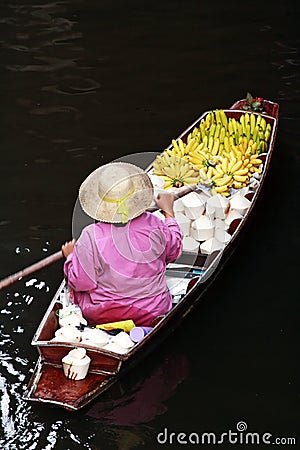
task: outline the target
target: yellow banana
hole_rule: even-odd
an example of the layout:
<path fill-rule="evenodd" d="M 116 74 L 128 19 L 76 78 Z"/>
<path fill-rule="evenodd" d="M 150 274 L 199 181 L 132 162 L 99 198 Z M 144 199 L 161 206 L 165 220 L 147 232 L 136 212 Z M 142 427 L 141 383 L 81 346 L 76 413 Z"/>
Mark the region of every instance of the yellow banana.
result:
<path fill-rule="evenodd" d="M 194 168 L 192 168 L 188 170 L 187 171 L 184 167 L 181 174 L 180 172 L 180 178 L 183 178 L 184 181 L 190 177 L 195 176 L 195 172 Z"/>
<path fill-rule="evenodd" d="M 223 143 L 224 143 L 224 142 L 226 135 L 226 130 L 224 126 L 222 126 L 220 132 L 219 139 L 220 137 L 220 142 Z"/>
<path fill-rule="evenodd" d="M 224 186 L 215 186 L 214 191 L 215 189 L 215 192 L 222 194 L 226 192 L 227 190 L 228 192 L 228 186 L 226 185 Z"/>
<path fill-rule="evenodd" d="M 205 118 L 205 127 L 208 128 L 210 127 L 211 123 L 211 118 L 210 113 L 209 111 Z"/>
<path fill-rule="evenodd" d="M 225 157 L 224 157 L 221 164 L 222 169 L 224 173 L 227 173 L 228 169 L 228 159 Z"/>
<path fill-rule="evenodd" d="M 210 136 L 209 139 L 208 143 L 208 147 L 209 151 L 211 151 L 213 147 L 214 143 L 214 141 L 213 136 Z"/>
<path fill-rule="evenodd" d="M 204 150 L 204 144 L 202 141 L 201 143 L 197 143 L 199 144 L 190 152 L 197 152 L 202 150 L 203 148 Z"/>
<path fill-rule="evenodd" d="M 240 169 L 242 166 L 243 165 L 243 161 L 241 160 L 240 160 L 236 162 L 231 168 L 230 172 L 233 173 Z"/>
<path fill-rule="evenodd" d="M 185 145 L 180 137 L 177 142 L 178 142 L 178 145 L 180 149 L 182 157 L 185 153 Z"/>
<path fill-rule="evenodd" d="M 217 172 L 214 176 L 213 174 L 212 181 L 216 181 L 218 179 L 222 178 L 224 175 L 224 173 L 219 173 Z"/>
<path fill-rule="evenodd" d="M 232 161 L 235 157 L 236 158 L 235 152 L 233 151 L 234 147 L 232 147 L 232 150 L 230 152 L 230 157 Z"/>
<path fill-rule="evenodd" d="M 239 142 L 240 133 L 239 131 L 239 127 L 237 126 L 235 133 L 235 138 L 234 136 L 235 142 L 236 146 Z"/>
<path fill-rule="evenodd" d="M 237 127 L 237 122 L 235 118 L 231 118 L 231 122 L 233 131 L 233 133 L 236 133 Z"/>
<path fill-rule="evenodd" d="M 232 151 L 233 157 L 236 157 L 239 161 L 242 157 L 242 153 L 238 148 L 237 146 L 232 146 Z"/>
<path fill-rule="evenodd" d="M 260 159 L 255 159 L 257 158 L 253 159 L 250 158 L 252 165 L 258 165 L 262 164 L 262 160 Z"/>
<path fill-rule="evenodd" d="M 216 127 L 216 123 L 214 122 L 213 122 L 210 127 L 209 136 L 209 137 L 213 137 L 215 132 Z"/>
<path fill-rule="evenodd" d="M 214 140 L 214 144 L 212 149 L 211 152 L 212 155 L 217 155 L 219 149 L 219 145 L 220 143 L 219 138 L 217 138 Z"/>
<path fill-rule="evenodd" d="M 220 143 L 219 148 L 218 154 L 221 155 L 223 154 L 224 146 L 224 144 L 222 143 Z"/>
<path fill-rule="evenodd" d="M 231 172 L 231 170 L 233 166 L 236 162 L 236 158 L 232 158 L 234 159 L 231 159 L 228 165 L 228 172 Z"/>
<path fill-rule="evenodd" d="M 194 138 L 192 139 L 191 139 L 185 148 L 185 153 L 187 154 L 193 151 L 198 145 L 198 143 L 196 139 Z"/>
<path fill-rule="evenodd" d="M 229 145 L 231 148 L 234 144 L 235 146 L 235 140 L 233 135 L 229 136 Z"/>
<path fill-rule="evenodd" d="M 203 140 L 203 147 L 208 147 L 208 137 L 206 134 Z"/>
<path fill-rule="evenodd" d="M 233 182 L 233 186 L 235 189 L 239 189 L 243 187 L 243 184 L 240 182 L 234 180 Z"/>
<path fill-rule="evenodd" d="M 243 141 L 242 143 L 243 151 L 244 153 L 247 149 L 249 144 L 248 139 L 246 136 L 243 136 Z"/>
<path fill-rule="evenodd" d="M 257 147 L 257 143 L 255 142 L 254 142 L 251 147 L 251 152 L 253 155 L 256 151 Z"/>
<path fill-rule="evenodd" d="M 233 177 L 235 181 L 244 182 L 249 178 L 245 175 L 244 176 L 236 175 L 234 173 Z"/>
<path fill-rule="evenodd" d="M 214 139 L 219 138 L 221 129 L 221 123 L 219 123 L 221 122 L 217 123 L 214 134 Z"/>
<path fill-rule="evenodd" d="M 205 158 L 204 158 L 200 156 L 199 158 L 195 157 L 189 157 L 188 161 L 192 164 L 198 167 L 203 167 L 204 165 Z"/>
<path fill-rule="evenodd" d="M 245 128 L 246 130 L 245 134 L 246 134 L 247 139 L 250 140 L 251 136 L 251 132 L 250 123 L 247 123 Z"/>
<path fill-rule="evenodd" d="M 174 167 L 171 167 L 169 166 L 164 168 L 164 173 L 171 178 L 175 177 L 176 175 L 176 171 L 175 173 Z"/>
<path fill-rule="evenodd" d="M 266 119 L 263 117 L 261 117 L 260 124 L 261 128 L 262 126 L 263 131 L 265 131 L 267 123 L 266 124 Z"/>
<path fill-rule="evenodd" d="M 206 123 L 204 119 L 201 119 L 199 126 L 201 137 L 202 141 L 204 139 L 205 133 Z"/>
<path fill-rule="evenodd" d="M 259 153 L 263 153 L 267 151 L 267 143 L 263 140 L 261 140 L 258 145 L 258 149 Z"/>
<path fill-rule="evenodd" d="M 220 179 L 218 179 L 215 181 L 215 185 L 219 187 L 224 186 L 229 184 L 232 179 L 232 176 L 230 175 L 226 175 L 226 176 Z"/>
<path fill-rule="evenodd" d="M 205 169 L 206 168 L 201 168 L 199 171 L 200 178 L 202 178 L 205 182 L 207 179 L 207 175 Z"/>
<path fill-rule="evenodd" d="M 243 168 L 243 169 L 236 170 L 234 173 L 234 175 L 239 175 L 243 176 L 241 175 L 246 175 L 248 174 L 248 170 L 247 168 Z"/>
<path fill-rule="evenodd" d="M 251 113 L 250 116 L 250 134 L 253 135 L 254 130 L 256 123 L 256 117 L 254 113 Z"/>
<path fill-rule="evenodd" d="M 269 139 L 271 134 L 271 131 L 267 129 L 266 130 L 264 136 L 265 141 L 266 143 Z"/>
<path fill-rule="evenodd" d="M 219 121 L 221 124 L 220 112 L 217 108 L 214 112 L 215 112 L 215 120 L 218 125 Z"/>
<path fill-rule="evenodd" d="M 254 167 L 250 167 L 252 168 L 250 170 L 253 172 L 260 173 L 258 174 L 262 173 L 262 170 L 258 168 Z"/>
<path fill-rule="evenodd" d="M 193 134 L 191 133 L 189 133 L 187 137 L 187 145 L 189 143 L 192 138 L 193 140 Z"/>
<path fill-rule="evenodd" d="M 197 184 L 199 180 L 199 176 L 197 177 L 192 177 L 184 178 L 184 184 L 186 185 L 190 185 Z"/>
<path fill-rule="evenodd" d="M 245 120 L 245 126 L 249 123 L 250 125 L 250 117 L 248 112 L 246 112 L 244 116 Z"/>
<path fill-rule="evenodd" d="M 207 171 L 207 178 L 210 180 L 212 178 L 213 174 L 213 168 L 214 167 L 210 166 Z"/>
<path fill-rule="evenodd" d="M 227 135 L 224 137 L 224 147 L 226 152 L 229 152 L 230 150 L 230 148 L 229 139 Z"/>
<path fill-rule="evenodd" d="M 256 124 L 253 131 L 252 136 L 253 140 L 257 142 L 258 135 L 259 129 L 258 125 Z"/>
<path fill-rule="evenodd" d="M 164 188 L 166 190 L 172 187 L 173 187 L 173 180 L 169 178 L 168 181 L 165 181 Z"/>
<path fill-rule="evenodd" d="M 194 153 L 196 154 L 199 153 L 198 154 L 203 156 L 205 159 L 209 157 L 207 150 L 209 149 L 204 149 L 202 150 L 196 152 L 198 153 Z"/>
<path fill-rule="evenodd" d="M 242 133 L 245 134 L 246 130 L 245 117 L 244 113 L 243 115 L 242 113 L 240 117 L 240 122 L 242 126 Z"/>
<path fill-rule="evenodd" d="M 224 175 L 224 172 L 222 168 L 222 165 L 218 164 L 215 166 L 215 173 Z"/>
<path fill-rule="evenodd" d="M 176 140 L 174 139 L 172 139 L 172 144 L 174 149 L 179 153 L 181 152 Z"/>
<path fill-rule="evenodd" d="M 224 110 L 220 110 L 220 115 L 221 121 L 223 125 L 225 128 L 226 131 L 228 127 L 228 119 L 226 114 Z"/>
<path fill-rule="evenodd" d="M 256 119 L 256 125 L 258 126 L 260 123 L 262 118 L 261 114 L 259 114 Z"/>
<path fill-rule="evenodd" d="M 250 156 L 251 163 L 254 159 L 256 159 L 257 158 L 258 154 L 257 153 Z M 260 160 L 261 162 L 263 161 L 261 160 Z"/>

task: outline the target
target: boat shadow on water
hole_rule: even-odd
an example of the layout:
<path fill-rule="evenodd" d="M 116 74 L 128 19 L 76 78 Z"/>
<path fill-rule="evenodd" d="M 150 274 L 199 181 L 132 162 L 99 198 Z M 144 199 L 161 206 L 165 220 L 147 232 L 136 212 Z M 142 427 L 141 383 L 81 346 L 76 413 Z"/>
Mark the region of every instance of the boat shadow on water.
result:
<path fill-rule="evenodd" d="M 154 363 L 152 358 L 145 358 L 142 365 L 132 370 L 124 377 L 113 384 L 110 389 L 102 393 L 101 397 L 93 401 L 90 406 L 75 414 L 71 414 L 54 405 L 50 408 L 45 409 L 42 404 L 36 403 L 31 406 L 30 419 L 34 422 L 52 421 L 54 425 L 52 431 L 57 439 L 64 436 L 72 431 L 72 435 L 81 442 L 88 441 L 99 447 L 126 450 L 151 445 L 156 442 L 156 429 L 153 423 L 157 417 L 162 416 L 168 412 L 168 403 L 179 387 L 190 375 L 190 361 L 188 355 L 180 349 L 170 351 L 169 347 L 163 345 L 157 353 L 157 357 Z M 95 434 L 95 424 L 98 430 Z"/>
<path fill-rule="evenodd" d="M 95 401 L 92 407 L 85 414 L 95 420 L 99 420 L 112 425 L 133 426 L 136 424 L 148 423 L 156 417 L 163 414 L 167 411 L 167 407 L 165 403 L 174 393 L 178 385 L 184 381 L 188 376 L 189 372 L 189 359 L 184 353 L 176 352 L 165 355 L 162 360 L 153 368 L 152 372 L 142 379 L 134 377 L 133 380 L 129 377 L 125 377 L 114 385 L 108 392 L 104 393 L 100 401 Z"/>

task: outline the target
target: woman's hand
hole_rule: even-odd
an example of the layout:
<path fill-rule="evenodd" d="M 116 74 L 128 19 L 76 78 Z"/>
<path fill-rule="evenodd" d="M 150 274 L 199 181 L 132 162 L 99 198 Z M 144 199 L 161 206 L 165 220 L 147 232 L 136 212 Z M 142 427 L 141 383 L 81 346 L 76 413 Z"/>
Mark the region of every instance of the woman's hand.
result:
<path fill-rule="evenodd" d="M 75 244 L 75 239 L 71 240 L 73 241 L 69 241 L 62 245 L 62 252 L 64 257 L 67 258 L 73 251 Z"/>
<path fill-rule="evenodd" d="M 174 202 L 174 194 L 172 193 L 159 193 L 156 199 L 155 200 L 156 204 L 161 210 L 165 217 L 166 218 L 174 218 L 174 212 L 173 208 Z"/>

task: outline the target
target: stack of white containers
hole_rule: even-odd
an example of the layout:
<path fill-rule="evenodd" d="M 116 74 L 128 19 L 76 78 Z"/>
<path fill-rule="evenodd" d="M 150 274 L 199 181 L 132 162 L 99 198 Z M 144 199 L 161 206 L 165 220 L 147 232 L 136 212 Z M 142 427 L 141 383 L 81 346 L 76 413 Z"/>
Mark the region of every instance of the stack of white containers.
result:
<path fill-rule="evenodd" d="M 199 253 L 199 249 L 202 254 L 209 254 L 213 252 L 222 250 L 230 240 L 232 236 L 227 232 L 233 220 L 243 218 L 251 204 L 251 202 L 245 197 L 246 191 L 241 191 L 228 198 L 220 194 L 212 196 L 205 192 L 198 193 L 194 192 L 189 193 L 184 197 L 175 201 L 174 207 L 175 217 L 182 230 L 184 235 L 183 244 L 183 250 L 190 253 Z M 164 216 L 159 212 L 154 213 L 163 220 Z"/>

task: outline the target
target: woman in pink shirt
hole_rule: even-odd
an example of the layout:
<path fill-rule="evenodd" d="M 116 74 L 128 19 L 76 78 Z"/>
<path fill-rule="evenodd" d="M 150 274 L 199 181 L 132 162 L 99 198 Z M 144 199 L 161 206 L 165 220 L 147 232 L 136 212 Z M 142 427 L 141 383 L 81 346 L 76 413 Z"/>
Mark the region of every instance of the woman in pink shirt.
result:
<path fill-rule="evenodd" d="M 79 191 L 79 200 L 83 210 L 97 222 L 84 228 L 78 240 L 67 242 L 61 247 L 65 257 L 64 272 L 68 282 L 74 293 L 74 303 L 79 305 L 84 316 L 91 325 L 130 319 L 137 325 L 149 326 L 157 316 L 165 314 L 171 309 L 172 299 L 167 287 L 165 277 L 166 265 L 179 257 L 182 250 L 182 232 L 175 219 L 173 209 L 174 195 L 166 193 L 160 194 L 155 201 L 165 216 L 165 221 L 146 211 L 153 201 L 153 188 L 150 178 L 143 170 L 132 164 L 116 162 L 101 167 L 92 172 L 82 184 Z"/>

